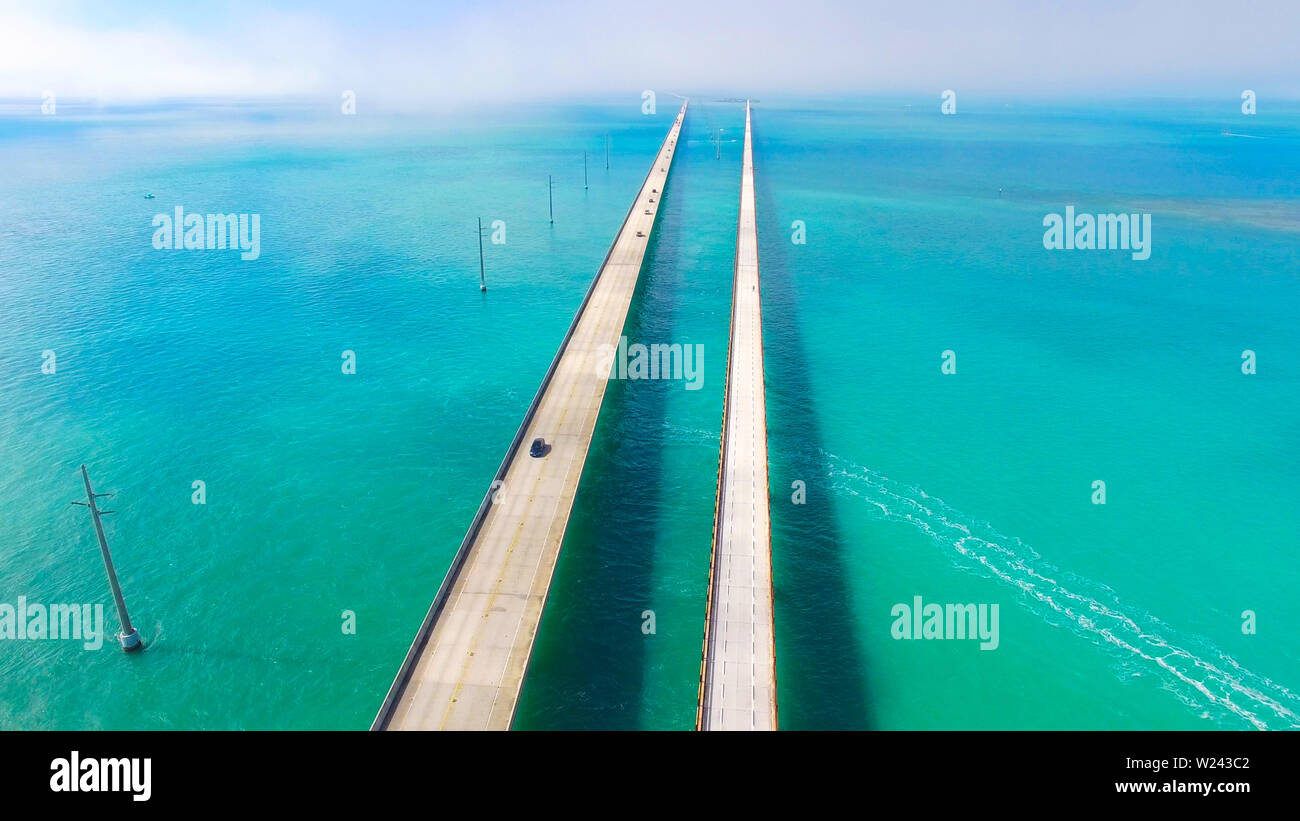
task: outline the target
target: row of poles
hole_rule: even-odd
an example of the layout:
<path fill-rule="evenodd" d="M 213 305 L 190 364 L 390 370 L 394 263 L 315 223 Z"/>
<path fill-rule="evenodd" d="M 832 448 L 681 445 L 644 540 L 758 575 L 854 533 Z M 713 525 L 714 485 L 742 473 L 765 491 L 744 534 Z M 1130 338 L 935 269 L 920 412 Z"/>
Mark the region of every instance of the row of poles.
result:
<path fill-rule="evenodd" d="M 75 501 L 71 504 L 87 507 L 91 515 L 107 577 L 122 628 L 117 637 L 122 648 L 126 653 L 140 650 L 144 646 L 137 629 L 132 625 L 116 572 L 102 522 L 102 516 L 111 514 L 116 511 L 99 509 L 96 499 L 112 496 L 112 494 L 94 492 L 87 468 L 83 463 L 81 469 L 86 497 L 86 502 Z M 479 253 L 480 259 L 480 290 L 486 292 L 486 287 L 482 221 L 481 216 L 478 220 Z M 550 222 L 554 224 L 552 191 L 554 186 L 552 175 L 548 175 L 548 199 Z M 584 179 L 584 190 L 588 190 L 588 154 L 584 150 L 583 157 Z M 717 129 L 714 137 L 716 156 L 720 160 L 721 129 Z M 610 166 L 609 151 L 610 141 L 606 135 L 606 171 Z"/>
<path fill-rule="evenodd" d="M 87 468 L 83 463 L 81 470 L 86 496 L 86 502 L 75 501 L 71 504 L 87 507 L 91 515 L 107 577 L 122 629 L 117 636 L 122 649 L 127 652 L 139 651 L 144 646 L 137 629 L 132 625 L 102 523 L 103 516 L 115 513 L 115 511 L 100 509 L 96 500 L 113 494 L 94 492 Z M 480 268 L 480 290 L 486 292 L 485 268 L 482 236 L 483 232 L 481 216 L 478 221 Z M 587 152 L 584 150 L 584 190 L 588 189 Z M 609 169 L 609 139 L 607 135 L 606 140 L 606 169 Z M 553 185 L 553 178 L 548 174 L 548 194 Z M 552 199 L 549 222 L 554 223 Z"/>
<path fill-rule="evenodd" d="M 478 236 L 480 267 L 480 292 L 486 292 L 485 265 L 483 243 L 482 239 L 483 231 L 481 216 L 478 220 Z M 548 175 L 548 222 L 554 225 L 553 196 L 554 183 L 552 175 Z M 583 150 L 583 165 L 584 191 L 589 189 L 588 166 L 588 152 Z M 610 169 L 610 137 L 606 134 L 605 143 L 606 170 Z"/>
<path fill-rule="evenodd" d="M 477 229 L 480 264 L 480 292 L 486 292 L 485 264 L 484 253 L 482 220 L 480 216 Z M 548 175 L 548 222 L 554 225 L 553 196 L 554 183 L 552 175 Z M 588 167 L 588 152 L 583 150 L 583 161 L 584 191 L 589 190 Z M 715 156 L 720 159 L 721 132 L 725 129 L 717 129 L 714 134 L 714 139 L 716 151 Z M 610 169 L 610 137 L 606 134 L 605 149 L 606 171 Z"/>
<path fill-rule="evenodd" d="M 112 514 L 116 511 L 99 509 L 96 499 L 113 496 L 107 493 L 95 493 L 86 467 L 83 463 L 81 470 L 86 497 L 86 502 L 75 501 L 71 504 L 87 507 L 90 512 L 110 588 L 118 614 L 121 630 L 117 636 L 122 649 L 127 652 L 133 652 L 144 648 L 137 629 L 132 625 L 102 523 L 102 516 Z M 482 221 L 481 216 L 478 220 L 479 253 L 480 259 L 480 290 L 486 292 L 486 286 Z M 549 222 L 554 224 L 553 203 L 553 177 L 548 174 L 548 194 Z M 588 152 L 583 151 L 584 191 L 589 189 L 588 170 Z M 720 160 L 721 129 L 717 129 L 714 137 L 716 156 Z M 605 148 L 606 170 L 610 169 L 610 139 L 607 134 Z"/>
<path fill-rule="evenodd" d="M 132 625 L 102 523 L 102 517 L 116 512 L 100 509 L 96 500 L 113 495 L 106 493 L 94 493 L 86 465 L 82 465 L 81 470 L 86 496 L 86 502 L 75 501 L 71 504 L 87 507 L 91 515 L 106 573 L 122 629 L 117 636 L 123 651 L 133 652 L 144 648 L 137 629 Z M 485 266 L 482 236 L 483 232 L 481 216 L 478 221 L 480 268 L 480 290 L 486 292 Z M 584 150 L 584 190 L 588 189 L 587 154 Z M 606 140 L 606 169 L 609 169 L 609 139 L 607 135 Z M 553 178 L 548 174 L 548 194 L 553 185 Z M 554 223 L 552 199 L 549 222 Z"/>

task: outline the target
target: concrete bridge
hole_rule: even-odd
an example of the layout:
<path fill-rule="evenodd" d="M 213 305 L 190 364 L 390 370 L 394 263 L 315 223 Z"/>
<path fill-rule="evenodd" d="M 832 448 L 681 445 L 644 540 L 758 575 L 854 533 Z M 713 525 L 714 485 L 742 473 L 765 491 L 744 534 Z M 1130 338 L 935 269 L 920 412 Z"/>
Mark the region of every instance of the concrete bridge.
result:
<path fill-rule="evenodd" d="M 771 539 L 760 280 L 758 260 L 750 106 L 747 102 L 726 387 L 712 554 L 696 727 L 702 730 L 776 730 L 777 704 L 772 584 Z"/>
<path fill-rule="evenodd" d="M 596 369 L 600 352 L 617 346 L 650 241 L 687 108 L 683 103 L 610 249 L 582 303 L 452 563 L 372 725 L 372 729 L 509 729 L 608 382 Z M 529 455 L 530 443 L 540 436 L 550 447 L 540 458 Z"/>

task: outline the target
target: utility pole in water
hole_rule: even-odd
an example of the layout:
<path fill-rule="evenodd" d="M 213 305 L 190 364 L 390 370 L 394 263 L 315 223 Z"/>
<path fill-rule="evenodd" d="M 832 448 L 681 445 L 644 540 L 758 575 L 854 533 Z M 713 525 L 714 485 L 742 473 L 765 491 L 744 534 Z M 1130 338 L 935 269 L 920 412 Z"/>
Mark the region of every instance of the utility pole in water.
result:
<path fill-rule="evenodd" d="M 478 236 L 480 263 L 481 282 L 480 287 L 481 292 L 486 292 L 484 258 L 482 238 L 482 231 L 481 216 L 478 219 Z"/>
<path fill-rule="evenodd" d="M 588 190 L 588 173 L 587 152 L 585 149 L 583 153 L 584 171 L 584 190 Z"/>
<path fill-rule="evenodd" d="M 553 216 L 553 185 L 552 176 L 548 174 L 548 197 L 549 221 L 552 225 L 554 221 Z"/>
<path fill-rule="evenodd" d="M 101 521 L 101 515 L 109 514 L 115 511 L 100 511 L 95 503 L 96 498 L 110 496 L 112 494 L 94 494 L 86 466 L 82 464 L 81 469 L 88 502 L 72 502 L 76 504 L 88 507 L 91 512 L 107 575 L 118 613 L 122 629 L 118 636 L 123 651 L 130 652 L 141 649 L 142 645 L 138 632 L 131 624 L 124 599 L 119 584 Z"/>
<path fill-rule="evenodd" d="M 606 170 L 609 170 L 610 166 L 610 138 L 607 133 L 606 140 Z"/>

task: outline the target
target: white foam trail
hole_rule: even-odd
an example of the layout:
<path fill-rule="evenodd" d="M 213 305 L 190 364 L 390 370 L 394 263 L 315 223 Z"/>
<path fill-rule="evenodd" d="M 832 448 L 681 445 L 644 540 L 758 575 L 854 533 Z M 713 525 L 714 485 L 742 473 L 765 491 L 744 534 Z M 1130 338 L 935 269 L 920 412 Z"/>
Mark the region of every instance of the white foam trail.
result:
<path fill-rule="evenodd" d="M 1112 651 L 1125 667 L 1138 674 L 1152 670 L 1161 676 L 1165 687 L 1187 705 L 1202 711 L 1216 707 L 1223 716 L 1232 715 L 1256 728 L 1300 727 L 1300 698 L 1284 686 L 1248 670 L 1201 637 L 1181 636 L 1150 614 L 1137 612 L 1121 603 L 1113 590 L 1102 584 L 1057 570 L 1020 539 L 1002 534 L 987 523 L 971 519 L 916 487 L 905 485 L 861 465 L 822 450 L 831 468 L 831 477 L 837 489 L 866 501 L 883 519 L 906 522 L 926 534 L 940 546 L 952 550 L 965 566 L 1001 580 L 1021 591 L 1023 604 L 1031 611 Z M 1056 579 L 1066 578 L 1069 588 Z"/>
<path fill-rule="evenodd" d="M 662 427 L 669 432 L 669 436 L 672 440 L 690 444 L 706 445 L 715 449 L 719 446 L 720 431 L 708 431 L 696 428 L 678 425 L 664 420 Z"/>

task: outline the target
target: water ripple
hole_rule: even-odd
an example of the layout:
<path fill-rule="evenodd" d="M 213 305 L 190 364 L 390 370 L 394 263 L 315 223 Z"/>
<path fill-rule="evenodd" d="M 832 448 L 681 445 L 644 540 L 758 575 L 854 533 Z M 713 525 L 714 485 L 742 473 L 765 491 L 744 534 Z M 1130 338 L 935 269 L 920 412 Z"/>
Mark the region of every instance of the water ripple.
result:
<path fill-rule="evenodd" d="M 952 552 L 955 563 L 1010 584 L 1021 592 L 1024 606 L 1053 625 L 1063 627 L 1111 651 L 1131 674 L 1153 673 L 1160 676 L 1163 686 L 1183 703 L 1211 717 L 1239 720 L 1257 729 L 1300 728 L 1300 697 L 1284 686 L 1247 669 L 1202 637 L 1181 634 L 1150 614 L 1120 601 L 1115 592 L 1104 584 L 1056 569 L 1021 539 L 1005 535 L 987 523 L 967 516 L 917 487 L 900 483 L 850 460 L 823 451 L 831 466 L 835 489 L 868 502 L 880 520 L 905 522 L 926 534 L 938 545 Z"/>

